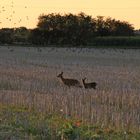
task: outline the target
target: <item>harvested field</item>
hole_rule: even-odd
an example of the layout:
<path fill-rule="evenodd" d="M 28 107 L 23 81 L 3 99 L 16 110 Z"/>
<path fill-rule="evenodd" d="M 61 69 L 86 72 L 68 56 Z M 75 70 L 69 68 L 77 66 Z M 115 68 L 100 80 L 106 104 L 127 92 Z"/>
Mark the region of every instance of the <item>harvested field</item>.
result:
<path fill-rule="evenodd" d="M 140 50 L 132 49 L 124 50 L 126 49 L 103 49 L 71 48 L 41 48 L 39 51 L 37 48 L 27 47 L 14 47 L 0 46 L 0 103 L 8 105 L 20 105 L 33 107 L 42 112 L 63 114 L 67 117 L 71 116 L 75 118 L 79 118 L 92 124 L 96 124 L 102 127 L 109 126 L 119 130 L 122 129 L 129 130 L 140 131 L 140 57 Z M 57 76 L 62 70 L 64 73 L 64 77 L 78 79 L 82 83 L 81 79 L 87 76 L 88 82 L 97 82 L 97 90 L 73 87 L 69 88 L 59 81 Z"/>

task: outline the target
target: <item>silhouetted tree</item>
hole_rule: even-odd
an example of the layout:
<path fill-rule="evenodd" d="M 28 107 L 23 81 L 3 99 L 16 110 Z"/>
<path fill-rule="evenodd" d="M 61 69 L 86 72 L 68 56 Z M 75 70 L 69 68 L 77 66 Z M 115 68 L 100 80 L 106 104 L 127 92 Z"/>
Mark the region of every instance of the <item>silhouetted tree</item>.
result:
<path fill-rule="evenodd" d="M 98 16 L 96 22 L 96 28 L 97 36 L 129 36 L 134 35 L 134 27 L 130 24 L 127 22 L 122 21 L 118 20 L 112 19 L 109 17 L 105 19 L 104 18 L 103 16 Z"/>
<path fill-rule="evenodd" d="M 1 29 L 0 30 L 0 43 L 5 44 L 12 44 L 13 42 L 13 34 L 14 30 L 9 28 L 3 28 Z"/>
<path fill-rule="evenodd" d="M 103 16 L 99 16 L 95 19 L 81 12 L 77 15 L 71 14 L 72 13 L 63 15 L 57 14 L 51 13 L 53 14 L 43 15 L 39 16 L 39 20 L 37 25 L 37 29 L 31 31 L 32 37 L 33 38 L 35 38 L 34 43 L 38 40 L 38 44 L 64 44 L 81 45 L 85 45 L 89 43 L 96 36 L 126 36 L 133 35 L 133 30 L 134 30 L 133 26 L 126 22 L 122 22 L 114 19 L 112 19 L 109 17 L 105 19 Z"/>
<path fill-rule="evenodd" d="M 115 31 L 114 35 L 119 36 L 129 36 L 134 35 L 134 27 L 132 25 L 127 22 L 122 22 L 118 20 L 118 21 L 115 22 Z"/>
<path fill-rule="evenodd" d="M 37 26 L 40 31 L 45 31 L 49 33 L 49 37 L 45 39 L 48 39 L 50 43 L 55 43 L 62 44 L 60 43 L 67 44 L 79 45 L 83 44 L 83 45 L 87 44 L 88 40 L 92 38 L 95 34 L 95 27 L 96 23 L 94 19 L 90 16 L 86 15 L 83 13 L 77 14 L 79 15 L 74 15 L 70 13 L 65 15 L 55 14 L 42 15 L 39 17 L 39 21 L 37 25 Z"/>
<path fill-rule="evenodd" d="M 13 33 L 14 38 L 14 42 L 19 43 L 17 42 L 21 43 L 25 43 L 24 44 L 28 42 L 28 39 L 30 30 L 25 27 L 20 27 L 18 28 L 14 28 L 14 35 Z"/>

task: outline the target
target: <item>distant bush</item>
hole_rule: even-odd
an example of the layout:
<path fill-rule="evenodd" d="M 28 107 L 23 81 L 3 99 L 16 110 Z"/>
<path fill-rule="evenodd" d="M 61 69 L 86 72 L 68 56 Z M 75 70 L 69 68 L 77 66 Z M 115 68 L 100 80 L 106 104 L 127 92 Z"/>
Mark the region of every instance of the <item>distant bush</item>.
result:
<path fill-rule="evenodd" d="M 24 43 L 22 44 L 28 43 L 29 36 L 30 30 L 25 27 L 18 27 L 20 28 L 16 28 L 14 29 L 13 38 L 15 43 Z"/>
<path fill-rule="evenodd" d="M 0 43 L 3 44 L 12 44 L 13 42 L 13 34 L 14 30 L 9 28 L 2 28 L 0 31 Z"/>

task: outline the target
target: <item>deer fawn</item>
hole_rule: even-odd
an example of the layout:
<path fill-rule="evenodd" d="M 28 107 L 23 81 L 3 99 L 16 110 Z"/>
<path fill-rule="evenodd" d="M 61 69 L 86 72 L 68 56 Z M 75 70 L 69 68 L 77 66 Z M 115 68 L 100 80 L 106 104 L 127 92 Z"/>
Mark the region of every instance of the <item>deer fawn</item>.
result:
<path fill-rule="evenodd" d="M 96 87 L 97 83 L 95 82 L 89 83 L 85 83 L 86 78 L 82 79 L 83 84 L 85 89 L 90 88 L 96 89 Z"/>
<path fill-rule="evenodd" d="M 81 87 L 79 88 L 83 87 L 81 86 L 79 81 L 75 79 L 67 79 L 63 77 L 63 72 L 61 72 L 57 77 L 61 79 L 64 85 L 67 85 L 69 87 L 73 86 L 77 87 Z"/>

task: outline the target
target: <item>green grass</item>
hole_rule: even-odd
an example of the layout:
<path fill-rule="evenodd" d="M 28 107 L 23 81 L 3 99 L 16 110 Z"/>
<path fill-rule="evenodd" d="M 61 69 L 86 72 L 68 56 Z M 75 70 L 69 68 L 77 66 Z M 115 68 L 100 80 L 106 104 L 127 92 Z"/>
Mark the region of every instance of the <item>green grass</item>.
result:
<path fill-rule="evenodd" d="M 4 140 L 5 139 L 10 139 L 21 140 L 23 139 L 30 140 L 73 140 L 77 139 L 78 140 L 139 140 L 140 138 L 140 133 L 136 132 L 127 131 L 123 130 L 117 131 L 111 128 L 104 128 L 100 126 L 92 125 L 90 125 L 87 123 L 77 119 L 69 117 L 59 114 L 49 114 L 37 112 L 35 109 L 26 107 L 14 106 L 10 106 L 12 105 L 6 106 L 1 104 L 0 107 L 0 139 Z"/>
<path fill-rule="evenodd" d="M 138 36 L 125 37 L 121 36 L 123 37 L 120 36 L 116 37 L 111 36 L 107 37 L 98 37 L 94 38 L 91 42 L 91 46 L 103 47 L 104 46 L 106 48 L 127 48 L 125 49 L 129 48 L 127 49 L 131 48 L 134 49 L 138 48 L 136 49 L 140 48 L 140 37 Z"/>

